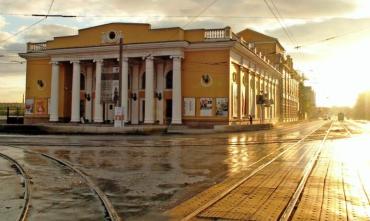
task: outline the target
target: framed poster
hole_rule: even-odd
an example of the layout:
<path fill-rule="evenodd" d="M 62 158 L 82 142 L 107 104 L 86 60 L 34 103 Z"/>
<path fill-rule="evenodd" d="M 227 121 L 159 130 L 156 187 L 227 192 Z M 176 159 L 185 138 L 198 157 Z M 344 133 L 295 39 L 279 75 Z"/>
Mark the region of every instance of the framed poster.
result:
<path fill-rule="evenodd" d="M 228 98 L 216 98 L 216 116 L 228 116 Z"/>
<path fill-rule="evenodd" d="M 184 98 L 184 116 L 195 116 L 195 98 Z"/>
<path fill-rule="evenodd" d="M 32 98 L 30 99 L 26 99 L 25 102 L 25 113 L 26 115 L 30 115 L 34 113 L 34 99 Z"/>
<path fill-rule="evenodd" d="M 212 98 L 200 98 L 200 116 L 212 116 L 212 108 L 213 104 L 212 102 Z"/>
<path fill-rule="evenodd" d="M 41 98 L 37 98 L 39 99 L 35 99 L 35 114 L 40 115 L 46 115 L 48 113 L 47 106 L 47 99 Z"/>

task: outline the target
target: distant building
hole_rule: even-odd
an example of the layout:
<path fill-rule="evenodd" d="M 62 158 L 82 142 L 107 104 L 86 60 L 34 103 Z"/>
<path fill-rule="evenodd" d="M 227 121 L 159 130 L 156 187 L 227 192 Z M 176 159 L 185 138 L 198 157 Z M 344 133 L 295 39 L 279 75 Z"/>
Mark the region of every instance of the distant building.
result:
<path fill-rule="evenodd" d="M 178 27 L 172 28 L 152 29 L 149 24 L 119 23 L 112 23 L 79 30 L 78 35 L 57 37 L 50 41 L 38 43 L 28 43 L 26 52 L 19 55 L 27 60 L 26 85 L 26 106 L 32 107 L 31 111 L 26 111 L 25 122 L 43 122 L 47 121 L 80 122 L 82 116 L 86 121 L 98 123 L 113 120 L 114 106 L 120 101 L 124 109 L 124 121 L 130 124 L 175 124 L 198 125 L 231 124 L 244 124 L 248 122 L 248 116 L 253 115 L 256 122 L 266 122 L 289 121 L 298 119 L 296 113 L 299 105 L 297 97 L 298 91 L 297 83 L 300 78 L 294 70 L 291 58 L 283 56 L 283 48 L 275 38 L 274 54 L 257 44 L 259 33 L 255 34 L 247 30 L 236 34 L 228 27 L 220 29 L 204 29 L 184 30 Z M 122 86 L 117 82 L 120 76 L 119 57 L 119 42 L 122 37 L 123 42 L 122 63 L 121 70 Z M 117 89 L 121 86 L 122 90 L 121 95 Z M 262 98 L 262 104 L 256 102 Z"/>
<path fill-rule="evenodd" d="M 303 81 L 303 77 L 294 69 L 293 64 L 293 60 L 290 56 L 285 54 L 285 50 L 279 41 L 275 38 L 263 34 L 250 29 L 246 29 L 238 34 L 238 35 L 242 36 L 245 41 L 249 42 L 265 55 L 279 71 L 281 73 L 281 77 L 279 80 L 279 88 L 280 92 L 279 97 L 280 101 L 279 114 L 282 118 L 279 120 L 286 122 L 295 121 L 299 119 L 299 111 L 300 107 L 299 100 L 299 84 Z"/>
<path fill-rule="evenodd" d="M 300 98 L 301 108 L 300 112 L 301 116 L 301 119 L 312 119 L 317 117 L 316 98 L 315 92 L 311 86 L 304 86 L 303 83 L 301 87 Z"/>

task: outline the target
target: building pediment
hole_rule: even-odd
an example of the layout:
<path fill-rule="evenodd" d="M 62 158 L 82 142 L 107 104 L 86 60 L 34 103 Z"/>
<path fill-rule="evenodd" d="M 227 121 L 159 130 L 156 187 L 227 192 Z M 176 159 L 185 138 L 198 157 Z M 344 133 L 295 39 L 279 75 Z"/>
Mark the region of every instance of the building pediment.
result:
<path fill-rule="evenodd" d="M 152 42 L 163 42 L 184 40 L 184 30 L 180 28 L 152 29 L 149 24 L 128 23 L 111 23 L 109 24 L 101 25 L 79 30 L 77 35 L 56 37 L 52 40 L 47 42 L 46 49 L 75 48 L 108 45 L 118 45 L 120 40 L 122 37 L 123 44 L 149 43 Z"/>

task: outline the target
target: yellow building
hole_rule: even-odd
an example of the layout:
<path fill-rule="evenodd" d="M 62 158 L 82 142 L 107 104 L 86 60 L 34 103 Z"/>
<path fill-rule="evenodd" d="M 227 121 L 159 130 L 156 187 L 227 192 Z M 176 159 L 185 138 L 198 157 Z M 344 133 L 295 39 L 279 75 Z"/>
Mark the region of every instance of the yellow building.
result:
<path fill-rule="evenodd" d="M 280 95 L 279 97 L 280 101 L 280 108 L 279 113 L 281 117 L 280 120 L 285 122 L 296 121 L 299 119 L 300 109 L 301 109 L 299 101 L 300 96 L 299 92 L 300 92 L 299 86 L 303 84 L 303 76 L 297 73 L 293 66 L 293 60 L 290 56 L 286 54 L 285 50 L 281 44 L 277 39 L 249 29 L 246 29 L 241 32 L 237 34 L 242 37 L 249 42 L 266 56 L 272 62 L 273 66 L 277 68 L 281 74 L 279 81 L 280 89 L 279 87 Z"/>
<path fill-rule="evenodd" d="M 280 68 L 270 61 L 273 57 L 263 54 L 263 49 L 252 43 L 247 32 L 233 33 L 230 28 L 185 30 L 177 28 L 152 29 L 149 24 L 120 23 L 112 23 L 79 30 L 77 35 L 57 37 L 50 41 L 39 43 L 28 43 L 26 52 L 19 55 L 27 60 L 26 81 L 26 122 L 90 122 L 101 123 L 113 120 L 114 106 L 122 104 L 125 122 L 129 124 L 175 124 L 198 125 L 231 124 L 246 124 L 250 115 L 254 117 L 255 122 L 274 122 L 279 121 L 282 74 Z M 120 39 L 122 39 L 122 58 L 120 63 Z"/>

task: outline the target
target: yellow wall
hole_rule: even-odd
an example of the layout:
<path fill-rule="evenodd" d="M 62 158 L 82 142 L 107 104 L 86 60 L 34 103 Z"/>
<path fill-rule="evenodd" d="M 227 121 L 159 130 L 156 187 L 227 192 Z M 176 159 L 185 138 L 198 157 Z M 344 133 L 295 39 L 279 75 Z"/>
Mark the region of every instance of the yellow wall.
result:
<path fill-rule="evenodd" d="M 189 97 L 193 97 L 197 100 L 195 102 L 196 110 L 196 117 L 184 117 L 184 119 L 212 119 L 225 118 L 223 117 L 215 117 L 216 105 L 216 97 L 225 98 L 229 98 L 229 89 L 228 85 L 229 79 L 229 50 L 213 50 L 211 51 L 199 51 L 185 52 L 185 57 L 182 66 L 182 95 L 184 98 Z M 200 107 L 199 100 L 201 97 L 206 98 L 213 98 L 213 117 L 206 117 L 200 116 Z M 211 77 L 213 82 L 208 88 L 201 85 L 201 76 L 208 73 Z"/>
<path fill-rule="evenodd" d="M 26 80 L 26 99 L 34 99 L 34 114 L 36 109 L 36 100 L 44 100 L 45 104 L 46 112 L 47 113 L 47 99 L 50 98 L 51 69 L 51 65 L 49 63 L 49 59 L 27 59 Z M 43 87 L 38 86 L 38 80 L 43 81 L 44 85 Z"/>
<path fill-rule="evenodd" d="M 60 48 L 83 47 L 92 46 L 96 46 L 101 45 L 103 31 L 107 33 L 113 31 L 122 32 L 123 36 L 123 43 L 126 44 L 139 43 L 158 42 L 175 41 L 179 40 L 196 41 L 202 41 L 204 38 L 204 30 L 193 30 L 185 31 L 180 28 L 151 29 L 149 24 L 137 24 L 115 23 L 108 24 L 79 30 L 78 35 L 73 36 L 57 37 L 53 40 L 47 42 L 47 49 Z"/>

